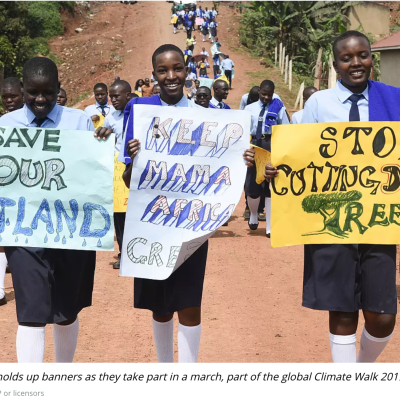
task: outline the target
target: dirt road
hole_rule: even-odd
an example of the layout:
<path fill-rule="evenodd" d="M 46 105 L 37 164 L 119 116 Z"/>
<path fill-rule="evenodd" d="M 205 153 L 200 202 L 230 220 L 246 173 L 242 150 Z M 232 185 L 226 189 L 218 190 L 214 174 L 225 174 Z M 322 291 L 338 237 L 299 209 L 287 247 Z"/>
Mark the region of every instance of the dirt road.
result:
<path fill-rule="evenodd" d="M 327 313 L 301 308 L 303 247 L 271 249 L 269 240 L 265 236 L 265 222 L 261 222 L 257 231 L 250 231 L 242 216 L 244 206 L 243 198 L 228 226 L 220 229 L 210 241 L 210 245 L 203 299 L 202 333 L 199 362 L 330 362 Z M 151 312 L 133 309 L 133 279 L 120 277 L 111 265 L 117 253 L 99 252 L 97 256 L 97 266 L 92 307 L 86 309 L 80 315 L 80 335 L 75 360 L 79 362 L 156 362 L 156 353 L 152 337 Z M 121 35 L 123 41 L 117 54 L 123 58 L 117 69 L 93 74 L 87 73 L 95 61 L 83 58 L 75 75 L 68 75 L 78 90 L 85 90 L 101 79 L 110 84 L 115 74 L 132 83 L 151 74 L 151 56 L 156 47 L 165 43 L 173 43 L 184 49 L 185 35 L 182 31 L 174 35 L 170 21 L 170 5 L 165 2 L 148 2 L 129 6 L 115 2 L 104 7 L 81 36 L 70 34 L 63 39 L 56 39 L 53 45 L 56 50 L 81 46 L 87 41 L 107 43 Z M 227 103 L 238 107 L 241 95 L 246 92 L 251 81 L 247 72 L 262 74 L 263 70 L 259 63 L 242 52 L 233 51 L 237 42 L 237 23 L 227 5 L 221 5 L 218 36 L 223 46 L 228 46 L 230 55 L 236 65 L 234 86 Z M 8 274 L 5 287 L 9 304 L 0 308 L 0 352 L 2 362 L 16 362 L 15 341 L 17 326 L 11 278 Z M 400 358 L 400 336 L 396 327 L 395 334 L 381 358 L 382 362 L 398 362 Z M 46 362 L 54 362 L 51 326 L 46 333 Z M 197 40 L 196 52 L 203 46 L 199 34 Z M 75 69 L 76 65 L 72 53 L 70 67 Z M 69 73 L 65 66 L 61 68 L 66 77 Z M 363 326 L 360 320 L 359 338 Z"/>

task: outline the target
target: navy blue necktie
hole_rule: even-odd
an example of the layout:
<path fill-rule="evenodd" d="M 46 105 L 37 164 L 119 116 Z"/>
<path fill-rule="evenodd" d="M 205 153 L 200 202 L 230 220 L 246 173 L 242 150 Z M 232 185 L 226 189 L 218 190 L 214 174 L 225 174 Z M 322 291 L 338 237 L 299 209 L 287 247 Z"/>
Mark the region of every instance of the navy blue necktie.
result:
<path fill-rule="evenodd" d="M 358 104 L 357 104 L 360 99 L 364 97 L 363 96 L 362 94 L 354 94 L 349 97 L 349 100 L 352 102 L 350 111 L 349 116 L 349 121 L 360 121 L 360 116 L 359 111 Z"/>
<path fill-rule="evenodd" d="M 263 128 L 264 118 L 263 119 L 266 109 L 267 105 L 263 104 L 261 111 L 259 115 L 257 128 L 256 133 L 256 139 L 259 140 L 261 139 L 262 133 Z"/>
<path fill-rule="evenodd" d="M 105 110 L 106 106 L 100 106 L 101 110 L 101 112 L 104 118 L 106 115 L 106 114 Z"/>
<path fill-rule="evenodd" d="M 33 120 L 34 124 L 35 122 L 37 127 L 41 127 L 43 123 L 47 120 L 47 117 L 43 118 L 34 117 L 36 118 Z"/>

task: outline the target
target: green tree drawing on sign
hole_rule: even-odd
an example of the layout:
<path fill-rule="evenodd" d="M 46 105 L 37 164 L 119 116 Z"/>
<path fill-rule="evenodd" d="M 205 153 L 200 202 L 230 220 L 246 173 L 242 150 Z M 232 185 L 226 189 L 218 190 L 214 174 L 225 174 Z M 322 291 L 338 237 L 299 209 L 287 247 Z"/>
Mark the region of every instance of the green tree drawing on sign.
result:
<path fill-rule="evenodd" d="M 310 195 L 304 198 L 302 202 L 302 208 L 307 213 L 322 214 L 324 226 L 322 230 L 305 234 L 303 236 L 327 234 L 340 238 L 345 238 L 349 235 L 343 231 L 340 226 L 340 209 L 344 206 L 350 203 L 361 199 L 362 195 L 359 191 L 354 190 L 349 192 L 343 193 L 317 194 Z"/>

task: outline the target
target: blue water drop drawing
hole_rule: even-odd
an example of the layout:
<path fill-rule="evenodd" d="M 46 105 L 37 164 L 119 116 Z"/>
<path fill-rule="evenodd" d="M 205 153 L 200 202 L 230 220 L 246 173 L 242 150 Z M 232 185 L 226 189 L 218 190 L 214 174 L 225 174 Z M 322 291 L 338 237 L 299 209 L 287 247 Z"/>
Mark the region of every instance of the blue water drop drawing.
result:
<path fill-rule="evenodd" d="M 15 242 L 18 242 L 18 235 L 15 240 Z"/>
<path fill-rule="evenodd" d="M 66 240 L 65 235 L 62 240 L 62 244 L 66 244 Z"/>
<path fill-rule="evenodd" d="M 6 223 L 7 226 L 11 225 L 10 224 L 9 218 L 7 218 Z"/>
<path fill-rule="evenodd" d="M 84 248 L 86 245 L 86 240 L 84 238 L 84 241 L 82 245 Z"/>
<path fill-rule="evenodd" d="M 60 239 L 59 234 L 58 232 L 54 240 L 55 242 L 59 242 Z"/>
<path fill-rule="evenodd" d="M 70 235 L 70 238 L 73 238 L 72 232 Z"/>
<path fill-rule="evenodd" d="M 48 239 L 47 233 L 44 239 L 44 243 L 47 243 Z"/>
<path fill-rule="evenodd" d="M 28 238 L 26 238 L 25 242 L 27 245 L 28 242 Z"/>
<path fill-rule="evenodd" d="M 102 247 L 101 240 L 99 239 L 97 243 L 97 247 Z"/>

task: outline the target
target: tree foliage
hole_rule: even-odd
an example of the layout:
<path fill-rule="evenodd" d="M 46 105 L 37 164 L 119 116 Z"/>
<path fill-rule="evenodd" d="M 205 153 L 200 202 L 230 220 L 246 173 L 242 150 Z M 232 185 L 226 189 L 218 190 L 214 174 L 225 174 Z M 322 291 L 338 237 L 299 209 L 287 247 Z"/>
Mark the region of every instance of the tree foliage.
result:
<path fill-rule="evenodd" d="M 315 67 L 317 55 L 319 48 L 323 47 L 323 64 L 327 66 L 329 57 L 332 51 L 331 46 L 334 37 L 345 31 L 348 21 L 347 12 L 348 8 L 360 2 L 332 1 L 297 1 L 293 2 L 285 1 L 253 1 L 246 5 L 244 13 L 241 18 L 240 39 L 242 44 L 253 50 L 262 51 L 268 58 L 273 58 L 275 46 L 282 42 L 286 48 L 286 52 L 293 60 L 293 66 L 294 72 L 301 75 L 310 76 Z"/>
<path fill-rule="evenodd" d="M 52 56 L 49 50 L 48 39 L 52 37 L 63 33 L 63 27 L 60 15 L 61 9 L 66 9 L 72 12 L 74 2 L 30 1 L 0 1 L 0 74 L 4 69 L 4 77 L 11 76 L 20 76 L 23 65 L 28 59 L 39 54 L 46 56 Z"/>

